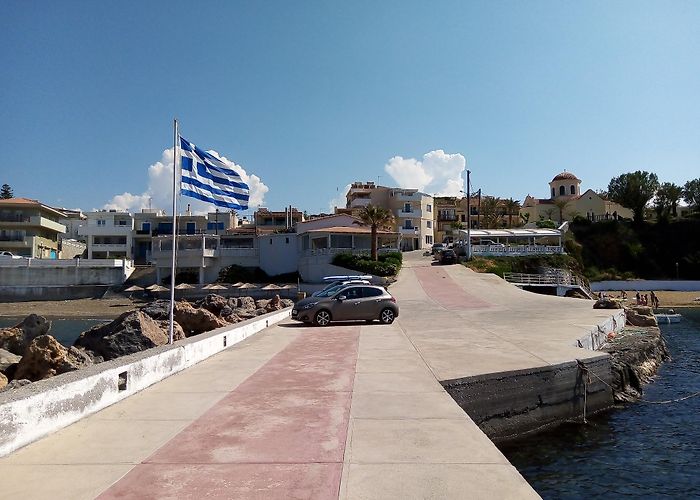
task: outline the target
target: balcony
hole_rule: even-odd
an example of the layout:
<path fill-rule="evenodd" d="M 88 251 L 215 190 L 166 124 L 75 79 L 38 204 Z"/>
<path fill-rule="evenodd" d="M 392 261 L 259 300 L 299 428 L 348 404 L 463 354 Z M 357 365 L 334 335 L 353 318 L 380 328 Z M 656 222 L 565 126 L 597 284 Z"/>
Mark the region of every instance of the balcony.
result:
<path fill-rule="evenodd" d="M 0 225 L 7 228 L 38 227 L 61 233 L 66 233 L 66 226 L 44 217 L 38 216 L 22 217 L 18 220 L 17 218 L 6 218 L 0 219 Z"/>
<path fill-rule="evenodd" d="M 404 236 L 408 235 L 413 236 L 418 236 L 420 231 L 418 227 L 416 226 L 410 228 L 402 227 L 399 228 L 399 233 Z"/>
<path fill-rule="evenodd" d="M 365 207 L 371 204 L 371 199 L 369 198 L 357 198 L 350 201 L 350 208 L 358 208 Z"/>
<path fill-rule="evenodd" d="M 398 211 L 397 212 L 397 216 L 401 218 L 415 218 L 417 219 L 422 218 L 422 211 L 419 209 L 413 209 L 409 211 L 404 211 L 406 210 L 402 209 Z"/>
<path fill-rule="evenodd" d="M 127 226 L 121 226 L 107 225 L 103 226 L 91 225 L 86 226 L 80 226 L 78 229 L 78 236 L 127 236 L 132 234 L 133 227 Z"/>

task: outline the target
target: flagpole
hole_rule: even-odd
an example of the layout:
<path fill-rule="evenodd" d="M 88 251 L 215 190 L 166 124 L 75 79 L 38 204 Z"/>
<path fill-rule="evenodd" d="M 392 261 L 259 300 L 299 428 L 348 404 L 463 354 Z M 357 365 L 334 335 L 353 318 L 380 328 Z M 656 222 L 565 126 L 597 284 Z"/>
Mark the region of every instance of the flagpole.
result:
<path fill-rule="evenodd" d="M 172 231 L 172 244 L 171 275 L 169 314 L 169 344 L 174 343 L 174 301 L 176 257 L 177 215 L 177 198 L 176 194 L 177 184 L 177 170 L 179 166 L 179 152 L 178 148 L 179 144 L 178 121 L 174 118 L 174 130 L 173 171 L 172 208 L 173 212 Z"/>

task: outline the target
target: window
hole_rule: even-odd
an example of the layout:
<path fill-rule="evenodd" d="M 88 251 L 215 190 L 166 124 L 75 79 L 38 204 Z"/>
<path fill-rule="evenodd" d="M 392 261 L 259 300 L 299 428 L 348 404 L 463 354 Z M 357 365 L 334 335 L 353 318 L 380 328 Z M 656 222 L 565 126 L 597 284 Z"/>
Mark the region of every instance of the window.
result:
<path fill-rule="evenodd" d="M 351 287 L 353 288 L 348 288 L 339 292 L 339 295 L 343 295 L 344 296 L 348 299 L 357 299 L 362 298 L 362 288 L 360 287 Z"/>
<path fill-rule="evenodd" d="M 433 242 L 433 237 L 429 235 L 426 235 L 425 238 L 425 243 L 428 244 L 432 244 Z"/>
<path fill-rule="evenodd" d="M 576 194 L 575 187 L 576 186 L 572 185 L 570 187 L 570 193 L 571 195 L 575 195 Z"/>
<path fill-rule="evenodd" d="M 288 244 L 289 244 L 289 237 L 286 237 L 285 239 L 285 243 Z"/>
<path fill-rule="evenodd" d="M 556 195 L 555 188 L 552 188 L 551 196 L 553 199 Z"/>
<path fill-rule="evenodd" d="M 97 225 L 100 226 L 105 226 L 106 224 L 106 220 L 102 219 L 97 219 Z"/>
<path fill-rule="evenodd" d="M 559 194 L 562 196 L 566 194 L 566 191 L 564 186 L 560 186 L 559 190 Z"/>
<path fill-rule="evenodd" d="M 432 212 L 432 206 L 431 204 L 427 204 L 427 209 L 426 207 L 427 212 Z"/>
<path fill-rule="evenodd" d="M 380 296 L 383 294 L 382 290 L 375 288 L 365 287 L 363 290 L 363 296 L 366 297 L 375 297 Z"/>
<path fill-rule="evenodd" d="M 426 227 L 428 228 L 432 228 L 432 221 L 428 220 L 426 222 Z"/>
<path fill-rule="evenodd" d="M 146 231 L 150 232 L 151 227 L 151 223 L 149 222 L 143 222 L 142 225 L 142 231 Z"/>
<path fill-rule="evenodd" d="M 412 208 L 410 203 L 405 203 L 403 212 L 409 213 L 412 212 Z"/>
<path fill-rule="evenodd" d="M 412 220 L 408 219 L 404 221 L 404 229 L 413 229 L 413 224 Z"/>

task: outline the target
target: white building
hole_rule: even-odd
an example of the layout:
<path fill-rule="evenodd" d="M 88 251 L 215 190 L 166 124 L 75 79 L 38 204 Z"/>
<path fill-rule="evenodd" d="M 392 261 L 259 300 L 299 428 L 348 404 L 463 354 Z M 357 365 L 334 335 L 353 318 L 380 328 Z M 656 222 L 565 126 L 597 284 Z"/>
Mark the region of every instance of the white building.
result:
<path fill-rule="evenodd" d="M 120 258 L 133 259 L 133 239 L 134 219 L 130 213 L 113 210 L 104 210 L 85 214 L 87 218 L 86 222 L 78 228 L 79 237 L 83 238 L 87 246 L 88 259 L 99 259 L 103 258 L 112 259 Z"/>

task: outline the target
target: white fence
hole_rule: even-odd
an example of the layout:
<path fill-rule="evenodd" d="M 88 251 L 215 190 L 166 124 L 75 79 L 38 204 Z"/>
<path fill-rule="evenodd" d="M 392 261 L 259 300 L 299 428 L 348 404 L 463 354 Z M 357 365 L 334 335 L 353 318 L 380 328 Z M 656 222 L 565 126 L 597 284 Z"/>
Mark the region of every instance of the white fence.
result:
<path fill-rule="evenodd" d="M 476 255 L 505 256 L 533 255 L 540 254 L 564 254 L 564 249 L 560 246 L 530 245 L 472 245 L 472 254 Z"/>

